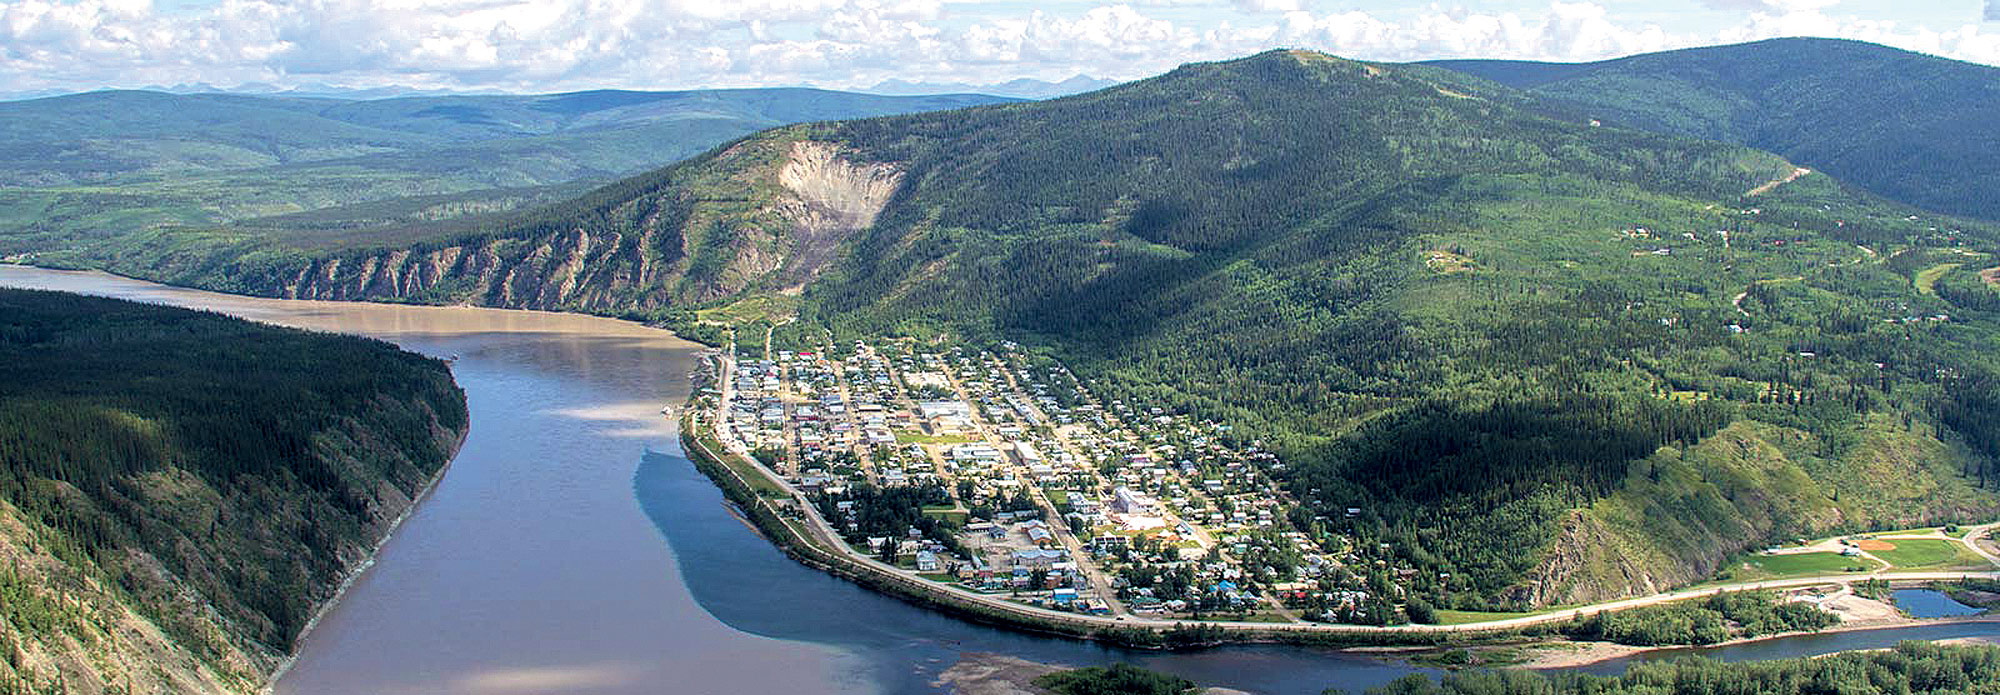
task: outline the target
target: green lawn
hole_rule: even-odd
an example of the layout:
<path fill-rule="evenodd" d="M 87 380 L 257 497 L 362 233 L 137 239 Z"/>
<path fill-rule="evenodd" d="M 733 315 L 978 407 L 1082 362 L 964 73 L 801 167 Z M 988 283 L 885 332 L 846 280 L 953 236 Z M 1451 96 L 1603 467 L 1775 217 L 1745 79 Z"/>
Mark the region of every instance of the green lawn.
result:
<path fill-rule="evenodd" d="M 1862 557 L 1845 557 L 1833 552 L 1816 552 L 1778 555 L 1755 555 L 1746 557 L 1737 567 L 1738 571 L 1731 576 L 1731 581 L 1743 581 L 1804 576 L 1831 575 L 1843 573 L 1859 566 L 1864 571 L 1876 569 L 1876 563 Z"/>
<path fill-rule="evenodd" d="M 963 525 L 969 516 L 969 511 L 949 506 L 931 506 L 923 508 L 922 513 L 923 515 Z"/>
<path fill-rule="evenodd" d="M 1487 622 L 1531 616 L 1537 614 L 1529 612 L 1492 612 L 1439 609 L 1434 612 L 1440 625 L 1454 625 Z"/>
<path fill-rule="evenodd" d="M 728 451 L 718 442 L 711 437 L 702 436 L 698 439 L 712 452 L 716 452 L 722 464 L 738 474 L 750 487 L 763 497 L 779 499 L 791 497 L 784 489 L 764 474 L 755 466 Z"/>
<path fill-rule="evenodd" d="M 1936 296 L 1935 286 L 1939 279 L 1945 274 L 1962 266 L 1964 263 L 1945 263 L 1931 267 L 1919 272 L 1914 279 L 1914 288 L 1925 295 Z"/>
<path fill-rule="evenodd" d="M 941 444 L 945 445 L 973 443 L 982 441 L 976 437 L 963 435 L 928 435 L 911 431 L 898 431 L 894 433 L 898 444 L 916 443 L 921 444 Z"/>
<path fill-rule="evenodd" d="M 1874 551 L 1869 553 L 1890 563 L 1899 569 L 1917 569 L 1951 567 L 1976 567 L 1984 564 L 1982 560 L 1958 543 L 1941 539 L 1886 539 L 1896 546 L 1894 550 Z"/>
<path fill-rule="evenodd" d="M 798 302 L 796 298 L 782 295 L 757 295 L 724 305 L 696 311 L 699 320 L 736 325 L 762 321 L 777 322 L 791 317 L 795 314 Z"/>

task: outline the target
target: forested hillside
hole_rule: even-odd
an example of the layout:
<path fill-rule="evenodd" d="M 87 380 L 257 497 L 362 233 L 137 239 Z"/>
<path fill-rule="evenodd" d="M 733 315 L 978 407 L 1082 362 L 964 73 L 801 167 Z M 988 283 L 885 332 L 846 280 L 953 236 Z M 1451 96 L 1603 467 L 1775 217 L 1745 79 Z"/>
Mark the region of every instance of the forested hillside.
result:
<path fill-rule="evenodd" d="M 1994 317 L 1922 291 L 1924 274 L 1956 261 L 1954 278 L 1994 265 L 1991 230 L 1850 194 L 1824 175 L 1793 179 L 1793 164 L 1754 150 L 1542 117 L 1517 94 L 1425 68 L 1365 65 L 1307 53 L 1274 53 L 1229 63 L 1189 66 L 1156 80 L 1042 105 L 982 110 L 951 120 L 920 116 L 838 124 L 802 136 L 845 144 L 857 160 L 895 162 L 910 180 L 835 272 L 806 292 L 797 332 L 828 325 L 840 337 L 887 333 L 1030 338 L 1081 364 L 1128 403 L 1163 404 L 1223 421 L 1279 447 L 1308 528 L 1317 517 L 1418 571 L 1415 588 L 1458 607 L 1543 605 L 1649 592 L 1706 578 L 1726 552 L 1791 535 L 1988 513 L 1995 508 L 1987 417 L 1970 415 L 1990 392 Z"/>
<path fill-rule="evenodd" d="M 1457 671 L 1435 678 L 1417 673 L 1366 691 L 1366 695 L 1726 695 L 1796 695 L 1834 693 L 1859 695 L 1991 693 L 1992 684 L 2000 680 L 2000 649 L 1990 645 L 1945 645 L 1907 641 L 1892 649 L 1841 653 L 1818 658 L 1730 662 L 1698 657 L 1636 662 L 1622 675 L 1614 677 L 1562 672 L 1545 673 L 1526 669 L 1477 669 Z M 1085 668 L 1058 672 L 1039 679 L 1060 693 L 1193 693 L 1194 684 L 1174 676 L 1120 664 L 1107 668 Z M 1334 683 L 1324 695 L 1351 692 Z"/>
<path fill-rule="evenodd" d="M 136 235 L 165 234 L 184 247 L 204 247 L 248 236 L 264 247 L 324 248 L 426 237 L 437 222 L 561 201 L 615 178 L 677 161 L 753 131 L 789 123 L 895 114 L 1012 101 L 983 95 L 888 96 L 790 88 L 645 92 L 607 90 L 546 95 L 433 96 L 362 100 L 309 97 L 111 91 L 0 103 L 0 257 L 39 250 L 127 248 Z M 215 227 L 238 224 L 237 234 L 217 234 Z"/>
<path fill-rule="evenodd" d="M 491 228 L 424 245 L 310 254 L 245 244 L 191 252 L 168 241 L 80 261 L 168 281 L 278 296 L 444 302 L 590 311 L 659 319 L 698 334 L 705 322 L 797 318 L 776 331 L 781 342 L 902 335 L 975 342 L 1010 339 L 1056 353 L 1112 398 L 1224 422 L 1282 455 L 1277 474 L 1302 501 L 1297 526 L 1351 537 L 1362 562 L 1411 569 L 1407 588 L 1448 608 L 1519 608 L 1642 593 L 1708 579 L 1731 553 L 1798 535 L 1981 517 L 2000 511 L 2000 380 L 1995 229 L 1887 202 L 1757 149 L 1597 124 L 1511 88 L 1439 68 L 1360 63 L 1309 52 L 1278 51 L 1229 62 L 1189 65 L 1157 78 L 1048 102 L 780 128 Z"/>
<path fill-rule="evenodd" d="M 256 692 L 314 614 L 445 465 L 467 426 L 464 400 L 443 364 L 375 341 L 275 328 L 207 313 L 56 293 L 0 289 L 0 491 L 0 692 Z"/>
<path fill-rule="evenodd" d="M 1682 695 L 1804 695 L 1810 693 L 1841 693 L 1855 695 L 1988 693 L 2000 678 L 2000 649 L 1989 645 L 1948 646 L 1908 641 L 1891 650 L 1841 653 L 1825 657 L 1728 663 L 1704 658 L 1689 658 L 1638 663 L 1618 678 L 1564 673 L 1545 675 L 1525 670 L 1471 671 L 1449 674 L 1435 682 L 1422 675 L 1408 676 L 1383 687 L 1367 690 L 1368 695 L 1633 695 L 1663 693 Z"/>
<path fill-rule="evenodd" d="M 1779 39 L 1748 44 L 1672 51 L 1586 64 L 1565 64 L 1477 60 L 1441 61 L 1430 63 L 1518 87 L 1606 123 L 1733 142 L 1772 151 L 1875 193 L 1938 212 L 2000 220 L 2000 198 L 1991 193 L 2000 183 L 2000 68 L 1939 58 L 1857 41 L 1826 39 Z"/>

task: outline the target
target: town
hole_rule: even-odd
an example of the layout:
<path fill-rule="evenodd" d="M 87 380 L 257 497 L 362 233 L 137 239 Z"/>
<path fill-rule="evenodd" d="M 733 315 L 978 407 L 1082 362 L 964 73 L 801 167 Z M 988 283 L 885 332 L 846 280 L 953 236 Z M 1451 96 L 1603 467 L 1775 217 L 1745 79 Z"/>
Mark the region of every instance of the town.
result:
<path fill-rule="evenodd" d="M 1239 441 L 1228 426 L 1169 413 L 1157 407 L 1102 398 L 1060 362 L 1005 342 L 986 349 L 900 340 L 790 351 L 759 344 L 735 346 L 717 356 L 722 379 L 695 399 L 723 446 L 757 462 L 811 504 L 777 503 L 786 515 L 829 530 L 854 550 L 914 577 L 1027 605 L 1082 614 L 1285 623 L 1397 624 L 1407 621 L 1399 607 L 1411 569 L 1393 567 L 1387 552 L 1357 552 L 1350 539 L 1307 517 L 1273 477 L 1284 464 L 1255 441 Z"/>

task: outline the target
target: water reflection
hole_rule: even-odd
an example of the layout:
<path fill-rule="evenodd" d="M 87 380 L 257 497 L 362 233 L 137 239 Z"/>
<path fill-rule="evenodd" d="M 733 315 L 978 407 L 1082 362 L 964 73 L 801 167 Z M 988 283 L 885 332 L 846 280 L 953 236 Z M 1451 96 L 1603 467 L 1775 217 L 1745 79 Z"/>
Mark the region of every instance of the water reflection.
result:
<path fill-rule="evenodd" d="M 1919 618 L 1936 618 L 1966 616 L 1982 613 L 1983 609 L 1965 605 L 1955 600 L 1950 596 L 1936 589 L 1898 589 L 1893 591 L 1893 600 L 1896 607 L 1912 617 Z"/>
<path fill-rule="evenodd" d="M 0 284 L 65 290 L 208 309 L 294 327 L 374 335 L 432 355 L 459 355 L 453 369 L 471 404 L 472 432 L 446 477 L 383 549 L 376 563 L 302 643 L 296 666 L 275 686 L 278 693 L 655 693 L 836 692 L 826 684 L 850 682 L 849 692 L 867 692 L 850 657 L 822 645 L 765 638 L 735 630 L 710 616 L 689 594 L 678 563 L 632 495 L 632 479 L 646 446 L 672 443 L 671 424 L 658 413 L 661 404 L 684 397 L 696 346 L 634 324 L 587 317 L 529 312 L 260 300 L 175 289 L 104 276 L 0 267 Z M 726 520 L 726 510 L 712 505 L 706 512 Z"/>
<path fill-rule="evenodd" d="M 471 402 L 472 432 L 445 479 L 383 550 L 377 563 L 302 644 L 297 665 L 276 686 L 283 695 L 402 693 L 924 693 L 937 691 L 937 675 L 967 653 L 993 652 L 1035 661 L 1079 665 L 1129 661 L 1205 683 L 1260 693 L 1316 693 L 1331 686 L 1359 692 L 1415 670 L 1359 656 L 1304 648 L 1246 646 L 1187 653 L 1140 653 L 983 627 L 912 606 L 792 563 L 732 514 L 718 491 L 683 458 L 661 405 L 683 399 L 698 346 L 634 324 L 588 317 L 532 312 L 249 299 L 160 286 L 103 275 L 0 266 L 0 285 L 38 287 L 203 308 L 285 325 L 376 336 L 431 355 L 460 357 L 453 370 Z M 1785 639 L 1708 651 L 1665 652 L 1650 659 L 1698 652 L 1727 659 L 1784 657 L 1892 645 L 1897 641 L 2000 634 L 1994 624 L 1962 624 Z M 1622 660 L 1585 669 L 1599 674 L 1623 671 Z"/>

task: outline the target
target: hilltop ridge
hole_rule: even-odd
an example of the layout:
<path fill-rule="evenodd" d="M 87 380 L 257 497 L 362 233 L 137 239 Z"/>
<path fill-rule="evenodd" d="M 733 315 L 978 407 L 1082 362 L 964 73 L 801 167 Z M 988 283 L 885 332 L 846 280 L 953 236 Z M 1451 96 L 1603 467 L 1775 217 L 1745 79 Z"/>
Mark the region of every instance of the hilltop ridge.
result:
<path fill-rule="evenodd" d="M 1012 340 L 1061 356 L 1111 397 L 1222 422 L 1279 454 L 1298 525 L 1353 539 L 1350 561 L 1446 608 L 1517 609 L 1654 592 L 1711 578 L 1733 553 L 1792 536 L 1949 520 L 2000 512 L 1996 343 L 2000 304 L 1977 274 L 1999 264 L 1995 228 L 1866 195 L 1788 158 L 1744 146 L 1627 128 L 1495 82 L 1432 66 L 1367 63 L 1300 51 L 1271 51 L 1242 59 L 1186 65 L 1157 77 L 1045 102 L 780 127 L 504 222 L 403 246 L 325 250 L 268 247 L 251 238 L 195 246 L 167 231 L 115 249 L 45 257 L 184 284 L 283 297 L 448 303 L 593 312 L 661 321 L 697 338 L 735 322 L 798 346 L 895 336 L 972 343 Z"/>
<path fill-rule="evenodd" d="M 1613 124 L 1733 142 L 1772 151 L 1883 196 L 1943 213 L 2000 219 L 2000 204 L 1989 193 L 2000 180 L 2000 140 L 1990 135 L 2000 123 L 2000 68 L 1920 54 L 1849 39 L 1785 38 L 1734 45 L 1684 49 L 1581 64 L 1485 60 L 1435 61 L 1428 63 L 1509 85 Z"/>

